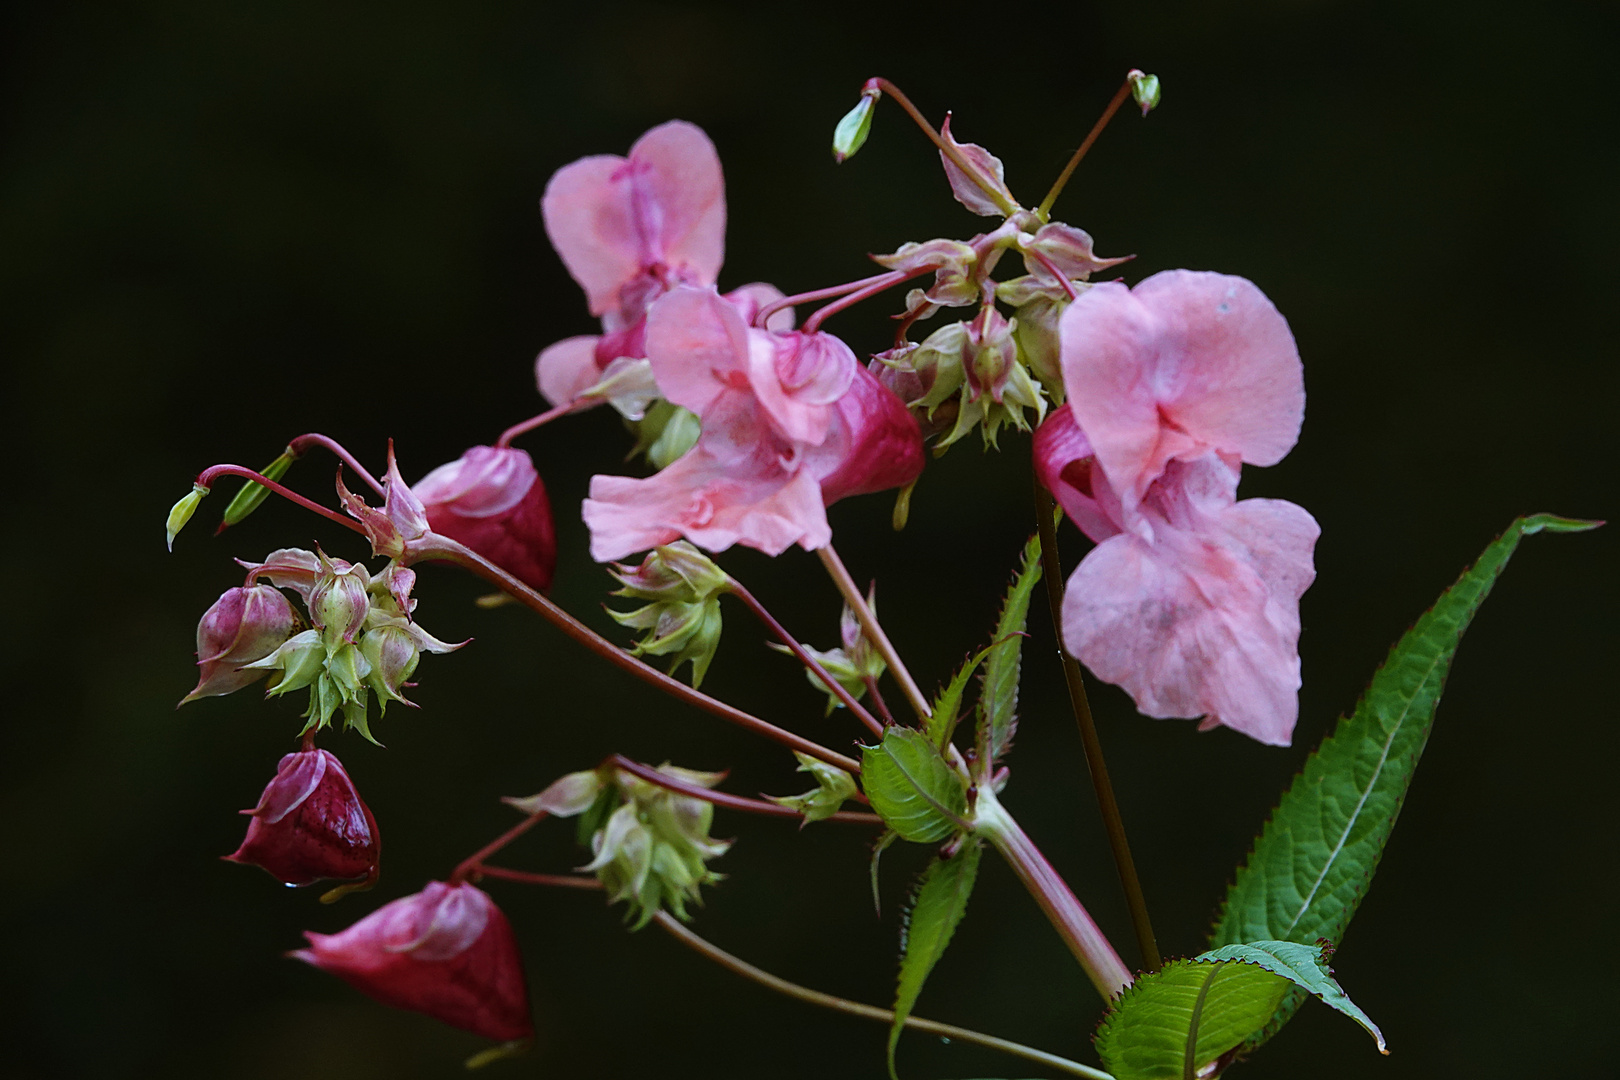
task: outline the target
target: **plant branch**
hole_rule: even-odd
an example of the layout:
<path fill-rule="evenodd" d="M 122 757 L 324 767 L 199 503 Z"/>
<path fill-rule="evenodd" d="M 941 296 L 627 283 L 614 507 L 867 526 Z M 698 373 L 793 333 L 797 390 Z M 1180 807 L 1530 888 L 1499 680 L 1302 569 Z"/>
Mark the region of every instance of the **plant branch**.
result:
<path fill-rule="evenodd" d="M 233 464 L 218 464 L 205 469 L 195 480 L 195 485 L 207 491 L 219 476 L 235 476 L 254 482 L 308 510 L 311 511 L 365 536 L 365 530 L 358 522 L 338 512 L 321 505 L 293 491 L 253 470 Z"/>
<path fill-rule="evenodd" d="M 1003 214 L 1009 216 L 1021 209 L 1017 204 L 1009 202 L 1004 194 L 996 190 L 960 152 L 955 146 L 945 140 L 899 88 L 885 78 L 873 77 L 865 84 L 864 90 L 876 89 L 892 97 L 948 159 L 970 179 L 996 204 Z"/>
<path fill-rule="evenodd" d="M 1133 977 L 1108 940 L 1066 883 L 1012 817 L 1001 806 L 990 787 L 979 787 L 975 811 L 976 830 L 993 843 L 1040 906 L 1106 1002 L 1132 983 Z"/>
<path fill-rule="evenodd" d="M 496 448 L 507 448 L 513 439 L 554 420 L 584 407 L 579 400 L 562 404 L 512 426 L 503 431 L 492 446 Z"/>
<path fill-rule="evenodd" d="M 864 289 L 889 277 L 893 271 L 886 272 L 842 284 L 783 297 L 760 309 L 753 321 L 754 326 L 764 328 L 771 316 L 780 311 L 802 303 L 808 303 L 835 298 Z"/>
<path fill-rule="evenodd" d="M 535 873 L 478 863 L 469 873 L 469 877 L 485 877 L 532 885 L 590 890 L 599 890 L 603 887 L 597 878 L 574 875 Z"/>
<path fill-rule="evenodd" d="M 498 852 L 550 815 L 546 810 L 538 810 L 459 863 L 448 880 L 449 884 L 455 884 L 466 879 L 486 858 Z"/>
<path fill-rule="evenodd" d="M 857 775 L 860 767 L 857 761 L 710 696 L 654 668 L 611 643 L 543 595 L 463 545 L 431 533 L 425 543 L 417 541 L 411 562 L 427 559 L 450 562 L 470 570 L 553 623 L 563 633 L 608 662 L 677 699 L 696 706 L 720 718 Z"/>
<path fill-rule="evenodd" d="M 931 708 L 890 641 L 831 543 L 817 550 L 817 554 L 846 602 L 855 613 L 867 637 L 878 650 L 918 717 L 925 720 L 931 715 Z"/>
<path fill-rule="evenodd" d="M 729 590 L 746 604 L 755 615 L 827 689 L 841 703 L 875 735 L 881 738 L 884 726 L 835 678 L 780 624 L 754 595 L 734 578 L 730 578 Z"/>
<path fill-rule="evenodd" d="M 811 989 L 781 978 L 744 961 L 699 936 L 666 912 L 660 911 L 653 917 L 659 926 L 684 945 L 728 970 L 769 989 L 799 1001 L 887 1024 L 893 1024 L 895 1014 L 890 1010 L 853 1001 Z M 1093 1080 L 1115 1080 L 1109 1073 L 1029 1046 L 952 1025 L 909 1015 L 904 1022 L 905 1027 L 1004 1052 L 1068 1074 Z"/>
<path fill-rule="evenodd" d="M 1134 81 L 1143 73 L 1134 69 L 1127 74 L 1123 84 L 1116 92 L 1103 112 L 1056 180 L 1034 213 L 1043 221 L 1047 220 L 1053 204 L 1066 185 L 1076 168 L 1126 99 L 1131 94 Z"/>
<path fill-rule="evenodd" d="M 1145 969 L 1156 972 L 1162 965 L 1162 960 L 1093 716 L 1090 709 L 1079 664 L 1062 645 L 1062 569 L 1057 543 L 1055 509 L 1051 496 L 1037 478 L 1035 485 L 1036 514 L 1041 544 L 1043 573 L 1051 616 L 1073 713 L 1077 722 L 1090 775 Z"/>
<path fill-rule="evenodd" d="M 686 782 L 619 754 L 612 754 L 602 763 L 635 776 L 647 782 L 670 791 L 719 806 L 764 816 L 803 820 L 804 814 L 790 807 L 766 800 L 719 791 Z M 874 814 L 862 812 L 838 811 L 823 820 L 874 825 L 883 825 L 882 819 Z"/>
<path fill-rule="evenodd" d="M 294 458 L 301 456 L 310 446 L 319 446 L 331 452 L 347 465 L 378 495 L 385 497 L 386 493 L 382 484 L 367 470 L 362 466 L 352 453 L 335 440 L 322 434 L 313 432 L 297 436 L 288 443 L 287 450 Z"/>
<path fill-rule="evenodd" d="M 926 266 L 910 271 L 895 270 L 872 279 L 872 283 L 848 294 L 818 309 L 807 318 L 802 328 L 805 333 L 816 333 L 826 318 L 906 281 L 935 271 L 937 267 Z"/>

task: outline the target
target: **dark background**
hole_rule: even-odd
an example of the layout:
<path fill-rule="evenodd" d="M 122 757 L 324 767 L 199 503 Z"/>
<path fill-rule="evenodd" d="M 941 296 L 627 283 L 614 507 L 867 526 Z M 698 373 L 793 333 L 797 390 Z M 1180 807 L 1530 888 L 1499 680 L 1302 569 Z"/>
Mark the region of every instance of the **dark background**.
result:
<path fill-rule="evenodd" d="M 1056 207 L 1109 254 L 1137 252 L 1128 280 L 1177 265 L 1245 274 L 1289 317 L 1306 361 L 1310 411 L 1298 449 L 1276 469 L 1247 471 L 1244 492 L 1293 498 L 1322 521 L 1318 582 L 1304 599 L 1302 718 L 1291 750 L 1137 717 L 1118 690 L 1093 689 L 1164 950 L 1196 953 L 1228 875 L 1280 790 L 1404 628 L 1516 513 L 1613 514 L 1614 252 L 1618 241 L 1614 6 L 1351 3 L 752 6 L 151 2 L 14 9 L 0 28 L 0 297 L 7 439 L 3 919 L 9 999 L 0 1070 L 13 1077 L 451 1077 L 478 1039 L 383 1007 L 280 954 L 434 878 L 513 820 L 496 796 L 529 793 L 611 751 L 733 772 L 734 791 L 800 791 L 786 754 L 623 680 L 521 609 L 476 610 L 477 584 L 428 568 L 418 589 L 424 626 L 474 647 L 421 665 L 418 712 L 397 709 L 375 725 L 388 750 L 332 736 L 387 837 L 381 887 L 331 908 L 220 861 L 297 728 L 296 705 L 247 692 L 173 711 L 190 685 L 194 620 L 239 574 L 228 559 L 319 539 L 355 558 L 353 537 L 282 504 L 215 541 L 219 496 L 166 557 L 158 526 L 195 471 L 218 460 L 263 464 L 296 432 L 325 430 L 376 464 L 391 435 L 410 479 L 538 408 L 530 361 L 549 341 L 591 329 L 583 301 L 544 239 L 536 202 L 551 171 L 584 153 L 621 152 L 648 126 L 680 116 L 709 130 L 725 161 L 731 217 L 724 288 L 760 278 L 799 291 L 871 272 L 863 253 L 980 227 L 951 200 L 932 151 L 890 103 L 860 158 L 834 169 L 826 144 L 866 76 L 881 72 L 1005 159 L 1013 191 L 1034 202 L 1131 65 L 1163 77 L 1164 106 L 1147 120 L 1122 112 Z M 1341 982 L 1390 1037 L 1387 1060 L 1344 1018 L 1312 1005 L 1243 1072 L 1254 1077 L 1614 1076 L 1620 995 L 1607 968 L 1617 910 L 1612 532 L 1528 540 L 1463 646 L 1431 744 L 1377 883 L 1336 959 Z M 537 1052 L 491 1076 L 880 1076 L 882 1027 L 809 1010 L 713 968 L 653 930 L 628 936 L 597 897 L 490 885 L 522 937 L 541 1036 Z M 855 574 L 880 577 L 885 620 L 929 687 L 988 632 L 1004 575 L 1030 524 L 1025 438 L 1009 434 L 995 456 L 965 442 L 928 471 L 904 534 L 887 531 L 887 496 L 839 504 L 832 519 Z M 892 991 L 897 907 L 923 852 L 890 852 L 884 920 L 872 917 L 861 832 L 719 816 L 717 833 L 740 838 L 695 926 L 741 956 L 817 987 L 883 1003 Z M 979 895 L 918 1011 L 1089 1060 L 1097 997 L 1000 862 L 987 860 Z M 1042 617 L 1035 620 L 1008 803 L 1131 959 L 1130 937 Z M 624 436 L 602 411 L 529 437 L 558 509 L 563 552 L 556 599 L 599 625 L 608 578 L 589 561 L 576 508 L 592 472 L 618 471 Z M 707 690 L 842 747 L 855 734 L 734 609 Z M 810 555 L 737 552 L 722 560 L 813 644 L 831 645 L 838 604 Z M 1038 1073 L 989 1052 L 908 1035 L 901 1067 L 919 1078 Z M 511 849 L 511 864 L 558 870 L 582 861 L 560 825 Z M 879 347 L 889 306 L 833 320 L 857 347 Z M 291 479 L 319 496 L 330 464 L 316 456 Z M 1065 531 L 1071 567 L 1085 542 Z"/>

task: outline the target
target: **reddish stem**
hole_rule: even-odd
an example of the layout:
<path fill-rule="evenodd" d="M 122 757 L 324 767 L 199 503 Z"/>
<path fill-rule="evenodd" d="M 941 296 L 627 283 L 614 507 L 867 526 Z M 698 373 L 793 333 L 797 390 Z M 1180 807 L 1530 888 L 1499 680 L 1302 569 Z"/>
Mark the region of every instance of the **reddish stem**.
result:
<path fill-rule="evenodd" d="M 329 437 L 319 433 L 306 433 L 295 438 L 288 443 L 287 450 L 295 457 L 301 456 L 309 446 L 319 446 L 331 452 L 356 472 L 358 476 L 380 496 L 386 496 L 385 488 L 344 446 Z"/>
<path fill-rule="evenodd" d="M 507 448 L 513 439 L 565 415 L 595 403 L 591 402 L 583 404 L 577 400 L 557 406 L 506 429 L 493 444 L 497 448 Z"/>
<path fill-rule="evenodd" d="M 431 534 L 423 541 L 413 542 L 414 552 L 407 562 L 431 559 L 455 563 L 485 579 L 521 603 L 548 619 L 569 637 L 612 664 L 684 702 L 694 705 L 720 718 L 857 775 L 861 769 L 858 762 L 810 740 L 772 724 L 695 689 L 654 668 L 611 643 L 545 597 L 468 548 L 437 534 Z"/>
<path fill-rule="evenodd" d="M 774 802 L 708 789 L 665 774 L 654 768 L 634 761 L 619 754 L 613 754 L 603 764 L 631 774 L 648 782 L 676 793 L 732 809 L 766 816 L 802 819 L 804 815 L 798 811 Z M 825 820 L 874 825 L 882 825 L 882 819 L 874 814 L 850 811 L 838 811 Z"/>
<path fill-rule="evenodd" d="M 236 476 L 252 481 L 308 510 L 312 511 L 364 536 L 365 532 L 359 523 L 339 513 L 312 501 L 251 469 L 232 464 L 220 464 L 208 468 L 199 474 L 195 482 L 198 486 L 208 489 L 219 476 Z"/>
<path fill-rule="evenodd" d="M 459 863 L 448 880 L 451 885 L 460 883 L 480 865 L 484 859 L 498 852 L 550 815 L 544 810 L 538 810 Z"/>
<path fill-rule="evenodd" d="M 989 181 L 980 174 L 977 168 L 966 160 L 959 150 L 944 139 L 922 115 L 905 94 L 889 80 L 879 77 L 873 77 L 867 81 L 862 90 L 876 89 L 893 97 L 945 156 L 979 187 L 996 204 L 1003 214 L 1010 216 L 1021 208 L 1016 204 L 1009 204 L 1006 196 L 991 185 Z"/>
<path fill-rule="evenodd" d="M 881 738 L 884 726 L 840 683 L 786 630 L 751 592 L 733 578 L 728 587 L 791 651 L 800 662 L 826 686 L 827 690 L 875 735 Z"/>
<path fill-rule="evenodd" d="M 885 723 L 890 725 L 898 723 L 882 695 L 877 678 L 871 675 L 864 675 L 863 680 L 868 690 L 869 695 L 876 706 Z"/>
<path fill-rule="evenodd" d="M 905 281 L 933 272 L 937 268 L 930 266 L 910 271 L 892 271 L 872 279 L 872 283 L 817 310 L 805 322 L 802 328 L 805 333 L 816 333 L 823 321 L 831 315 L 848 308 Z"/>
<path fill-rule="evenodd" d="M 808 303 L 837 297 L 864 288 L 885 277 L 889 272 L 838 285 L 787 296 L 764 307 L 755 317 L 753 323 L 757 327 L 765 327 L 770 317 L 779 311 L 803 303 Z"/>
<path fill-rule="evenodd" d="M 1075 152 L 1034 213 L 1044 221 L 1048 219 L 1051 207 L 1080 162 L 1092 146 L 1131 92 L 1134 80 L 1142 75 L 1141 71 L 1134 69 L 1126 75 L 1124 82 L 1115 94 L 1080 146 Z"/>
<path fill-rule="evenodd" d="M 1077 299 L 1078 293 L 1073 284 L 1049 257 L 1037 251 L 1030 251 L 1026 253 L 1055 277 L 1067 294 L 1069 301 Z"/>
<path fill-rule="evenodd" d="M 597 878 L 571 875 L 536 873 L 522 871 L 480 863 L 472 869 L 471 876 L 486 877 L 526 884 L 589 890 L 598 890 L 603 887 Z"/>

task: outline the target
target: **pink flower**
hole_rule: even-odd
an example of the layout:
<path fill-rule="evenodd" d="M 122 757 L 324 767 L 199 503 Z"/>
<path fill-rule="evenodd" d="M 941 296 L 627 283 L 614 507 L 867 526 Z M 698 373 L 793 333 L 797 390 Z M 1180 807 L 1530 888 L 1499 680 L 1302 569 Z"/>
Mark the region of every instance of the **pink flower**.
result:
<path fill-rule="evenodd" d="M 647 339 L 651 368 L 663 397 L 699 416 L 704 430 L 694 448 L 663 471 L 649 478 L 594 476 L 582 514 L 592 534 L 592 557 L 604 562 L 683 537 L 716 552 L 739 542 L 776 555 L 795 543 L 812 550 L 831 541 L 824 506 L 841 497 L 907 484 L 920 473 L 923 461 L 920 433 L 905 407 L 857 362 L 846 344 L 829 334 L 770 331 L 749 327 L 733 304 L 704 288 L 680 287 L 657 302 L 649 313 Z"/>
<path fill-rule="evenodd" d="M 1124 687 L 1144 714 L 1155 717 L 1204 717 L 1201 731 L 1222 724 L 1271 745 L 1288 745 L 1297 716 L 1299 600 L 1314 578 L 1312 552 L 1320 530 L 1309 513 L 1289 502 L 1267 499 L 1235 500 L 1239 465 L 1213 451 L 1193 460 L 1173 460 L 1147 490 L 1135 511 L 1126 512 L 1068 406 L 1056 410 L 1036 433 L 1034 450 L 1039 476 L 1078 526 L 1097 543 L 1068 580 L 1061 615 L 1066 649 L 1103 680 Z"/>
<path fill-rule="evenodd" d="M 1194 460 L 1213 450 L 1253 465 L 1275 465 L 1295 443 L 1303 417 L 1304 393 L 1301 361 L 1286 322 L 1260 290 L 1242 277 L 1176 269 L 1153 275 L 1130 290 L 1117 281 L 1093 285 L 1068 306 L 1060 321 L 1062 372 L 1075 421 L 1091 442 L 1097 461 L 1129 510 L 1173 460 Z"/>
<path fill-rule="evenodd" d="M 587 157 L 564 167 L 551 178 L 541 204 L 548 235 L 570 273 L 585 291 L 592 314 L 602 317 L 604 334 L 567 338 L 545 349 L 535 361 L 540 392 L 556 406 L 575 402 L 596 386 L 598 399 L 611 401 L 631 419 L 638 419 L 654 389 L 645 363 L 645 312 L 656 299 L 679 284 L 714 287 L 723 258 L 726 211 L 721 166 L 712 143 L 698 127 L 673 120 L 649 131 L 633 146 L 628 158 L 606 155 Z M 783 295 L 772 286 L 752 283 L 725 295 L 748 319 Z M 771 326 L 791 326 L 791 311 L 772 315 Z"/>
<path fill-rule="evenodd" d="M 422 504 L 430 530 L 466 546 L 539 591 L 551 584 L 556 557 L 555 533 L 547 492 L 528 452 L 510 447 L 474 446 L 456 460 L 430 471 L 413 489 Z"/>
<path fill-rule="evenodd" d="M 380 839 L 375 820 L 337 758 L 326 750 L 310 749 L 284 756 L 254 810 L 243 812 L 252 816 L 244 843 L 226 860 L 259 866 L 286 885 L 304 886 L 321 879 L 365 879 L 374 883 L 379 873 Z"/>
<path fill-rule="evenodd" d="M 1077 525 L 1098 544 L 1070 577 L 1063 606 L 1063 636 L 1067 649 L 1102 679 L 1127 689 L 1141 712 L 1154 717 L 1204 717 L 1202 728 L 1225 724 L 1265 743 L 1287 745 L 1297 717 L 1299 599 L 1314 578 L 1313 549 L 1320 530 L 1308 512 L 1283 500 L 1235 500 L 1241 463 L 1274 464 L 1296 441 L 1305 403 L 1301 366 L 1287 323 L 1258 289 L 1245 279 L 1204 272 L 1172 271 L 1152 276 L 1131 291 L 1116 282 L 1093 286 L 1072 303 L 1061 319 L 1061 365 L 1068 402 L 1036 432 L 1035 455 L 1039 475 Z"/>
<path fill-rule="evenodd" d="M 242 670 L 243 666 L 268 656 L 287 640 L 296 628 L 298 619 L 290 603 L 278 589 L 268 584 L 229 589 L 205 612 L 197 628 L 197 662 L 200 669 L 199 684 L 179 703 L 184 704 L 202 697 L 225 695 L 251 684 L 267 674 L 262 670 Z"/>
<path fill-rule="evenodd" d="M 389 903 L 337 935 L 305 933 L 310 947 L 289 954 L 336 976 L 383 1004 L 422 1013 L 492 1040 L 505 1041 L 531 1038 L 534 1032 L 516 939 L 506 918 L 485 893 L 472 885 L 431 882 L 423 891 Z"/>

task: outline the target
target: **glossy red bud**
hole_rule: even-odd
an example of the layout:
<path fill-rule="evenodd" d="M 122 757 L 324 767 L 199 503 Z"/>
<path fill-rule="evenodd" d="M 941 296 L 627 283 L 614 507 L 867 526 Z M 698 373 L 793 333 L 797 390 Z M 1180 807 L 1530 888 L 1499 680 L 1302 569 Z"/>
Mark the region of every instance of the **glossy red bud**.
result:
<path fill-rule="evenodd" d="M 268 584 L 228 589 L 204 614 L 197 628 L 197 654 L 200 673 L 198 685 L 182 700 L 181 705 L 202 697 L 228 694 L 264 677 L 265 670 L 240 670 L 243 666 L 270 655 L 292 635 L 298 621 L 292 605 L 277 588 Z"/>
<path fill-rule="evenodd" d="M 389 903 L 334 936 L 307 932 L 308 947 L 288 954 L 336 976 L 376 1000 L 395 1007 L 424 1013 L 448 1024 L 494 1040 L 509 1041 L 533 1037 L 529 1002 L 516 940 L 507 918 L 486 894 L 472 885 L 431 882 L 423 891 Z"/>
<path fill-rule="evenodd" d="M 432 531 L 461 543 L 534 588 L 544 591 L 551 583 L 557 554 L 554 527 L 547 492 L 528 452 L 510 447 L 474 446 L 458 459 L 433 470 L 413 488 L 422 503 Z"/>
<path fill-rule="evenodd" d="M 302 886 L 324 879 L 376 881 L 379 871 L 380 840 L 376 823 L 338 759 L 326 750 L 310 749 L 283 756 L 274 779 L 265 789 L 256 808 L 246 812 L 252 819 L 241 847 L 226 860 L 259 866 L 286 885 Z"/>

